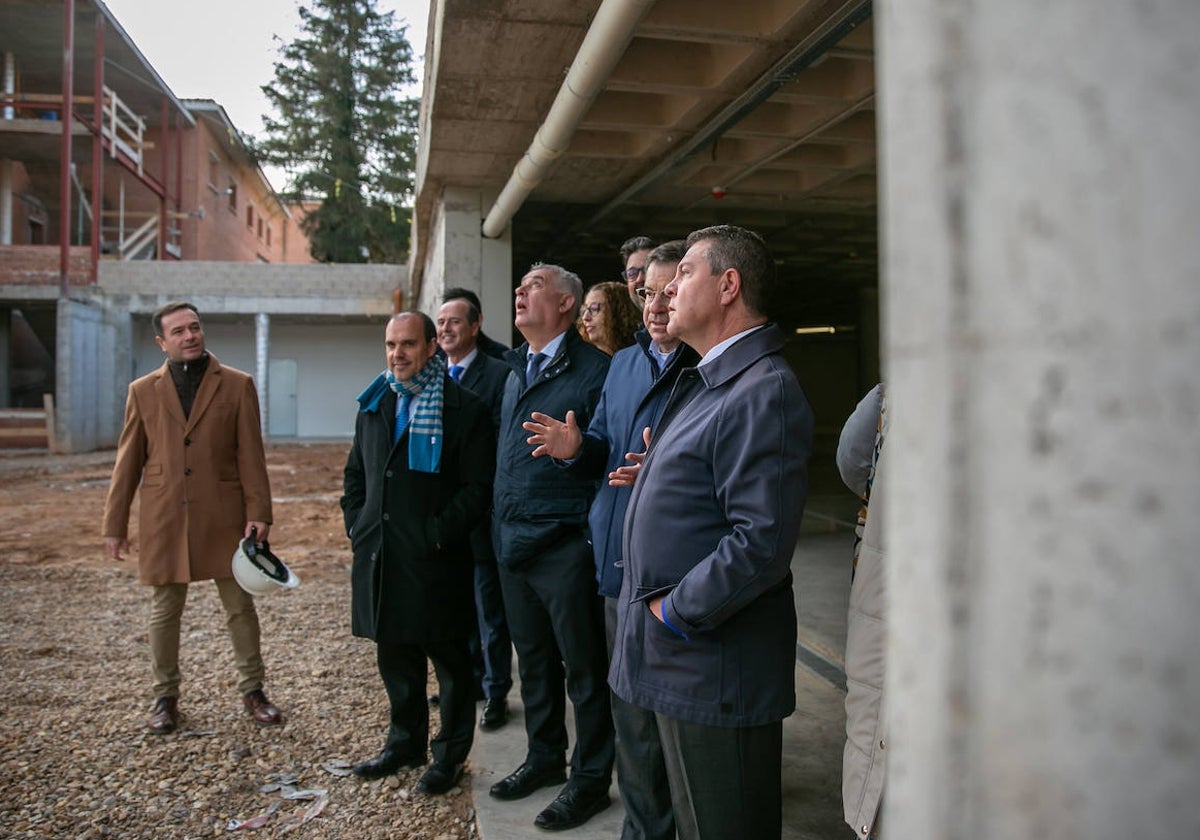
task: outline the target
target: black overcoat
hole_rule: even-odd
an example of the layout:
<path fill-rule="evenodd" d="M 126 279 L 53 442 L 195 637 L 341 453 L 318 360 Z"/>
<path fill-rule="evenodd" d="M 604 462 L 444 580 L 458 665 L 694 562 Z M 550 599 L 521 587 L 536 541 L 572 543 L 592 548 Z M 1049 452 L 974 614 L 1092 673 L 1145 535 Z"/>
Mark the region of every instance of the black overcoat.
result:
<path fill-rule="evenodd" d="M 489 406 L 446 376 L 444 382 L 443 439 L 440 473 L 413 472 L 408 466 L 408 431 L 392 445 L 397 397 L 390 391 L 383 396 L 377 411 L 358 412 L 354 439 L 344 471 L 344 495 L 341 500 L 345 526 L 352 545 L 352 634 L 384 643 L 416 644 L 468 637 L 474 631 L 473 562 L 468 536 L 483 519 L 489 505 L 495 458 L 495 437 Z"/>

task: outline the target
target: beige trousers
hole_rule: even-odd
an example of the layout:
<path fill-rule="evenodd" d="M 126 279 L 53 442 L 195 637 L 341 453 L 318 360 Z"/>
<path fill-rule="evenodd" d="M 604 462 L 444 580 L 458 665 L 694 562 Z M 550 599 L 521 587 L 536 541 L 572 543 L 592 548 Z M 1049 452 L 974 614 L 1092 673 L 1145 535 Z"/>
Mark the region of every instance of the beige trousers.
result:
<path fill-rule="evenodd" d="M 152 662 L 153 690 L 155 698 L 179 695 L 180 678 L 179 657 L 181 618 L 187 598 L 188 583 L 152 586 L 151 613 L 149 635 Z M 239 674 L 238 690 L 241 694 L 262 688 L 265 671 L 260 651 L 260 630 L 253 597 L 240 588 L 234 579 L 214 580 L 227 617 L 227 626 L 232 643 L 236 667 Z"/>

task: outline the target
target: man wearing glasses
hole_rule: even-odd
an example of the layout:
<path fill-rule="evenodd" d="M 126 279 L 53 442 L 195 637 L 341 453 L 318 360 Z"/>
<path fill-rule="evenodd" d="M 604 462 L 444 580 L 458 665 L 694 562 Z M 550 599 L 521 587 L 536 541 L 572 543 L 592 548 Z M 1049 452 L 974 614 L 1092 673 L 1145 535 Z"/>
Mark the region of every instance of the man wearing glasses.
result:
<path fill-rule="evenodd" d="M 635 236 L 625 241 L 620 248 L 620 254 L 622 266 L 622 278 L 627 284 L 631 298 L 640 311 L 643 306 L 643 301 L 637 292 L 645 283 L 645 270 L 651 251 L 655 246 L 654 241 L 647 236 Z"/>
<path fill-rule="evenodd" d="M 670 310 L 663 291 L 672 280 L 685 248 L 681 239 L 655 247 L 646 263 L 645 284 L 636 291 L 645 304 L 642 315 L 644 327 L 636 335 L 636 345 L 618 351 L 612 360 L 599 403 L 585 435 L 570 412 L 563 423 L 543 413 L 534 413 L 525 426 L 535 457 L 549 455 L 578 478 L 596 481 L 608 476 L 610 481 L 602 484 L 588 515 L 600 594 L 605 597 L 605 622 L 609 653 L 612 649 L 622 577 L 622 529 L 632 488 L 617 477 L 628 452 L 641 452 L 646 446 L 644 434 L 657 426 L 670 392 L 682 369 L 696 365 L 698 354 L 667 331 Z M 627 840 L 674 840 L 676 830 L 663 755 L 654 713 L 611 697 L 617 749 L 618 788 L 625 807 L 625 822 L 621 836 Z"/>

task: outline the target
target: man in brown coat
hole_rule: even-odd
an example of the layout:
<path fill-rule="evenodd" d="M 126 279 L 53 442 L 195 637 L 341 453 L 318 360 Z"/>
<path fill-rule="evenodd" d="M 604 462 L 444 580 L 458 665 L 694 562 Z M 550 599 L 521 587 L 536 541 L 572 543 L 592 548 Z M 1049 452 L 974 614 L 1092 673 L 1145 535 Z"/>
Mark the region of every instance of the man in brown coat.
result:
<path fill-rule="evenodd" d="M 199 315 L 191 303 L 172 302 L 153 314 L 156 342 L 168 358 L 160 369 L 136 380 L 129 387 L 125 416 L 104 516 L 105 552 L 119 562 L 130 549 L 127 530 L 132 500 L 140 485 L 139 526 L 139 581 L 153 588 L 149 634 L 155 701 L 147 726 L 155 735 L 173 732 L 178 726 L 180 624 L 189 582 L 214 579 L 227 616 L 245 708 L 257 725 L 281 724 L 282 716 L 262 692 L 264 668 L 260 652 L 260 630 L 252 596 L 241 589 L 232 575 L 232 557 L 240 540 L 255 531 L 260 542 L 268 537 L 272 511 L 256 390 L 250 375 L 222 365 L 207 351 Z"/>

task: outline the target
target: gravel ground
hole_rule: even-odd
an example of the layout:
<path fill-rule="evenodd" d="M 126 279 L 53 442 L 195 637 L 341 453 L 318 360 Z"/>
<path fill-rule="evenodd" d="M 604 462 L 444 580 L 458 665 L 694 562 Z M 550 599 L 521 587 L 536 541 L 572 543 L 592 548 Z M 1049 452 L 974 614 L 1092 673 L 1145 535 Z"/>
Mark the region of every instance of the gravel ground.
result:
<path fill-rule="evenodd" d="M 349 636 L 349 556 L 337 506 L 346 444 L 270 446 L 268 456 L 276 507 L 271 546 L 303 579 L 300 588 L 258 599 L 269 697 L 285 712 L 285 726 L 257 730 L 243 711 L 216 588 L 207 582 L 190 588 L 182 635 L 182 725 L 172 736 L 150 736 L 143 727 L 151 706 L 147 641 L 148 589 L 137 584 L 135 564 L 106 561 L 98 531 L 113 453 L 63 457 L 0 452 L 0 740 L 0 836 L 14 838 L 196 838 L 227 834 L 233 822 L 269 813 L 262 828 L 243 828 L 231 837 L 465 839 L 478 835 L 467 780 L 443 797 L 429 797 L 413 791 L 420 769 L 368 784 L 346 775 L 344 766 L 377 753 L 385 733 L 386 699 L 375 670 L 373 644 Z M 311 798 L 284 800 L 292 790 Z"/>

